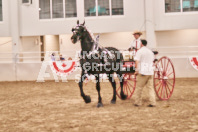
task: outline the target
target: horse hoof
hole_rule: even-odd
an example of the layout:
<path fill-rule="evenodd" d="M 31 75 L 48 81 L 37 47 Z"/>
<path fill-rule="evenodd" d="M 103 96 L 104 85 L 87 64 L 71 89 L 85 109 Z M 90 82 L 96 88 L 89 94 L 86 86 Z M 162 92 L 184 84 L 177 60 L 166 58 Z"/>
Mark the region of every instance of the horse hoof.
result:
<path fill-rule="evenodd" d="M 111 104 L 116 104 L 116 101 L 115 100 L 111 100 Z"/>
<path fill-rule="evenodd" d="M 98 103 L 97 106 L 98 108 L 103 107 L 103 104 L 102 103 Z"/>
<path fill-rule="evenodd" d="M 90 96 L 85 96 L 84 100 L 86 104 L 87 103 L 90 103 L 91 101 L 91 100 Z"/>
<path fill-rule="evenodd" d="M 127 95 L 123 94 L 120 94 L 122 100 L 126 100 L 127 99 Z"/>

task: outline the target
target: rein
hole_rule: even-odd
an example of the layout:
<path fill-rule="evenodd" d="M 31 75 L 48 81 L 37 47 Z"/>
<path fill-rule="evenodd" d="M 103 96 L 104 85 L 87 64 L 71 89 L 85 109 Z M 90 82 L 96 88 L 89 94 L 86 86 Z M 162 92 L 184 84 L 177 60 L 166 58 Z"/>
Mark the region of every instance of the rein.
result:
<path fill-rule="evenodd" d="M 88 55 L 84 56 L 86 55 L 82 54 L 82 58 L 85 59 L 87 58 L 85 57 L 89 58 L 92 54 L 98 54 L 99 52 L 98 48 L 99 50 L 99 37 L 101 36 L 97 35 L 96 38 L 97 39 L 94 39 L 94 35 L 91 35 L 91 32 L 84 26 L 83 26 L 85 30 L 83 31 L 86 31 L 88 35 L 88 36 L 91 40 L 92 42 L 93 40 L 93 44 L 91 50 L 90 50 Z M 112 53 L 105 48 L 101 46 L 103 48 L 100 48 L 104 50 L 102 52 L 106 54 L 107 57 L 107 53 L 111 58 L 112 60 Z M 78 28 L 80 25 L 77 25 Z M 75 32 L 74 30 L 73 32 Z M 78 35 L 77 37 L 79 37 Z"/>

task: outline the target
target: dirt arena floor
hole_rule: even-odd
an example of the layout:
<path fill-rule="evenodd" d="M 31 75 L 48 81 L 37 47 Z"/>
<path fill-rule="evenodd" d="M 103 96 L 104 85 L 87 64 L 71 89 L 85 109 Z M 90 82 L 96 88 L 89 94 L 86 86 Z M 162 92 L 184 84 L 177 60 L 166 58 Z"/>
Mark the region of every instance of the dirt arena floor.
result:
<path fill-rule="evenodd" d="M 112 89 L 110 83 L 101 83 L 103 101 L 104 107 L 96 109 L 97 99 L 98 98 L 94 83 L 90 83 L 84 87 L 86 94 L 91 95 L 92 101 L 90 104 L 85 104 L 83 100 L 80 96 L 78 85 L 73 81 L 66 83 L 61 82 L 57 83 L 51 81 L 43 83 L 31 82 L 0 82 L 0 132 L 57 132 L 84 131 L 89 132 L 108 131 L 151 132 L 166 131 L 194 132 L 198 131 L 198 79 L 176 79 L 176 86 L 173 95 L 169 101 L 161 101 L 157 100 L 157 107 L 152 108 L 148 107 L 148 100 L 146 90 L 144 91 L 143 100 L 144 104 L 140 107 L 134 107 L 133 104 L 134 101 L 133 96 L 131 99 L 123 101 L 117 98 L 117 104 L 109 104 L 112 97 Z"/>

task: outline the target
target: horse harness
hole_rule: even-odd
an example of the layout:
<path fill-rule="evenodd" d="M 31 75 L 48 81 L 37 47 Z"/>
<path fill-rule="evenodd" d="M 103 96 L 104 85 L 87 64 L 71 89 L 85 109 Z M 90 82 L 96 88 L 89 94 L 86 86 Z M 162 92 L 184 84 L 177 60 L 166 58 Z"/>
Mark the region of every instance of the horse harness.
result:
<path fill-rule="evenodd" d="M 99 35 L 97 35 L 93 45 L 91 49 L 91 52 L 90 50 L 88 55 L 80 54 L 82 55 L 81 57 L 86 60 L 87 59 L 91 57 L 91 56 L 95 54 L 96 55 L 100 58 L 102 59 L 102 61 L 101 59 L 102 63 L 98 65 L 102 66 L 100 65 L 105 65 L 107 63 L 107 59 L 113 60 L 113 57 L 111 52 L 105 48 L 103 47 L 99 47 Z"/>

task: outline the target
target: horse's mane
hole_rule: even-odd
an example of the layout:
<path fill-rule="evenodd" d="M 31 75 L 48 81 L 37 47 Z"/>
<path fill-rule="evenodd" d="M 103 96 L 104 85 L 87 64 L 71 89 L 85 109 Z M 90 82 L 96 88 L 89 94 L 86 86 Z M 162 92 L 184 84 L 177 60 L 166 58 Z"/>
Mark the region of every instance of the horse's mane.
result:
<path fill-rule="evenodd" d="M 86 27 L 84 27 L 86 30 L 88 34 L 90 39 L 94 41 L 95 41 L 95 38 L 93 33 Z"/>

